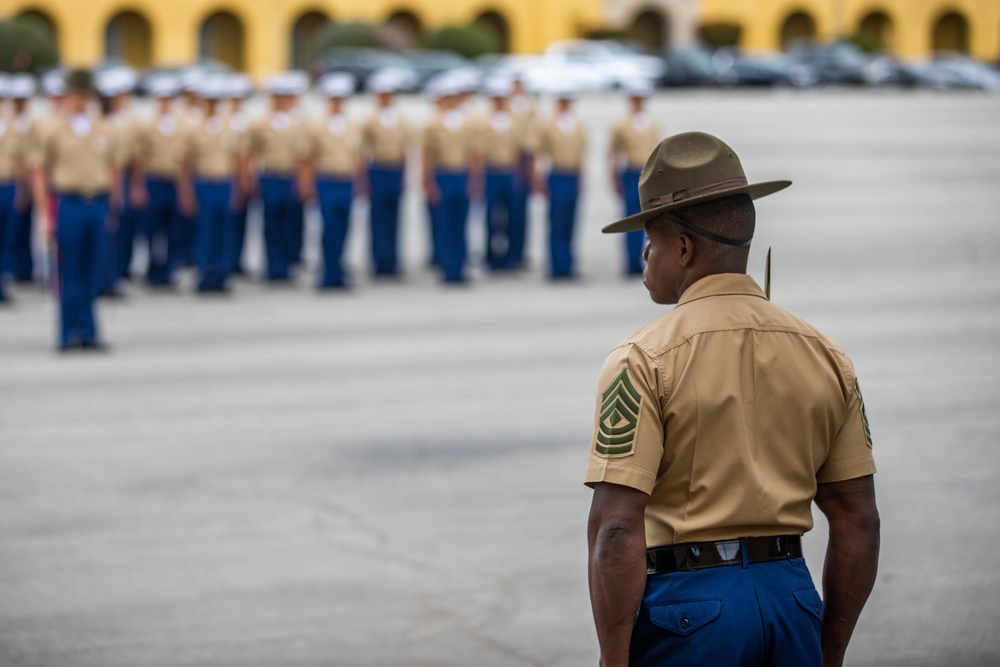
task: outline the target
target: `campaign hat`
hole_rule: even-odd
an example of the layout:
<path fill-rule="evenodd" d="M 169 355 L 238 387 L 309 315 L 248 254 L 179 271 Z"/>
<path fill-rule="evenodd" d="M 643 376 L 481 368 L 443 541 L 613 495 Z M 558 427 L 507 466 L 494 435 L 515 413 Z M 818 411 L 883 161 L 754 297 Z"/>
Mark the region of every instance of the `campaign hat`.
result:
<path fill-rule="evenodd" d="M 791 181 L 783 180 L 749 183 L 739 158 L 733 149 L 717 137 L 701 132 L 688 132 L 667 137 L 661 141 L 647 160 L 641 173 L 638 186 L 641 211 L 603 227 L 603 233 L 620 233 L 643 229 L 648 221 L 663 214 L 694 205 L 734 195 L 745 194 L 756 200 L 791 186 Z"/>

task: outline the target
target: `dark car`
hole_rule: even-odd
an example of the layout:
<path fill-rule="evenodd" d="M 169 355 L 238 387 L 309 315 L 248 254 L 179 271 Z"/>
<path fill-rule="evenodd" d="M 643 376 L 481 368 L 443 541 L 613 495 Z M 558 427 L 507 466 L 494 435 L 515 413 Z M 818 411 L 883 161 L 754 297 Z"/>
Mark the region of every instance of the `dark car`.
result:
<path fill-rule="evenodd" d="M 935 89 L 965 89 L 984 90 L 994 92 L 1000 92 L 1000 74 L 994 69 L 987 65 L 962 54 L 948 53 L 937 53 L 934 58 L 923 67 L 922 72 L 926 78 L 928 86 Z"/>
<path fill-rule="evenodd" d="M 868 60 L 862 51 L 856 46 L 847 42 L 838 42 L 830 44 L 821 44 L 810 42 L 801 42 L 794 44 L 788 53 L 791 83 L 800 86 L 811 85 L 866 85 L 865 70 Z"/>
<path fill-rule="evenodd" d="M 871 56 L 865 67 L 864 74 L 867 84 L 875 86 L 890 86 L 917 87 L 927 84 L 927 77 L 920 67 L 904 62 L 889 54 L 879 54 Z"/>
<path fill-rule="evenodd" d="M 712 63 L 712 55 L 707 51 L 700 49 L 670 51 L 664 55 L 666 70 L 657 81 L 657 85 L 674 87 L 687 86 L 713 86 L 718 85 L 717 75 Z"/>
<path fill-rule="evenodd" d="M 326 74 L 337 72 L 349 73 L 354 76 L 360 89 L 371 74 L 379 70 L 388 68 L 399 69 L 408 69 L 410 65 L 407 58 L 395 52 L 377 49 L 358 47 L 346 47 L 326 51 L 309 65 L 309 73 L 315 80 Z"/>
<path fill-rule="evenodd" d="M 780 58 L 751 57 L 740 53 L 736 50 L 731 48 L 723 48 L 716 51 L 712 57 L 712 62 L 719 84 L 725 86 L 767 86 L 786 85 L 790 83 L 789 64 Z"/>
<path fill-rule="evenodd" d="M 470 67 L 469 60 L 454 52 L 450 51 L 423 49 L 411 49 L 400 52 L 407 62 L 407 67 L 416 73 L 418 86 L 422 87 L 427 81 L 436 75 L 453 70 L 457 70 Z"/>

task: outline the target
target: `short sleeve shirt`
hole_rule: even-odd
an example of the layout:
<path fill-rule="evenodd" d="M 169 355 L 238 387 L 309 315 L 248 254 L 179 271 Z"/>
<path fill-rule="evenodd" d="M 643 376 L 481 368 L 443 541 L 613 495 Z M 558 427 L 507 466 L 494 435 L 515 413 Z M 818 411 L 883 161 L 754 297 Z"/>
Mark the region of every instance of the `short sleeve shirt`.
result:
<path fill-rule="evenodd" d="M 586 138 L 585 129 L 573 113 L 565 113 L 557 115 L 546 123 L 539 134 L 538 145 L 538 153 L 548 158 L 552 171 L 578 172 L 582 167 L 586 145 Z"/>
<path fill-rule="evenodd" d="M 623 119 L 613 127 L 611 142 L 611 150 L 617 156 L 621 156 L 625 164 L 632 169 L 641 170 L 649 156 L 657 145 L 660 139 L 660 134 L 657 125 L 646 113 L 641 114 L 633 114 Z"/>
<path fill-rule="evenodd" d="M 383 109 L 377 109 L 367 118 L 362 127 L 362 145 L 363 153 L 367 161 L 379 166 L 398 167 L 405 164 L 408 139 L 408 128 L 405 121 L 394 107 L 390 107 Z"/>
<path fill-rule="evenodd" d="M 44 168 L 56 193 L 75 194 L 89 196 L 106 193 L 110 190 L 113 173 L 124 164 L 124 153 L 117 141 L 117 135 L 110 123 L 102 118 L 82 114 L 74 116 L 61 116 L 33 147 L 29 160 L 32 166 Z"/>
<path fill-rule="evenodd" d="M 766 300 L 758 285 L 746 275 L 720 274 L 701 279 L 685 291 L 676 308 L 628 337 L 610 353 L 601 372 L 594 430 L 585 483 L 609 482 L 637 489 L 650 495 L 645 517 L 647 547 L 689 542 L 804 533 L 812 528 L 811 504 L 818 484 L 861 477 L 875 472 L 870 432 L 854 367 L 840 347 L 808 324 Z"/>
<path fill-rule="evenodd" d="M 259 122 L 252 125 L 248 130 L 247 144 L 250 154 L 254 159 L 259 172 L 291 177 L 295 173 L 301 160 L 305 158 L 308 151 L 305 128 L 299 116 L 292 112 L 275 112 Z"/>
<path fill-rule="evenodd" d="M 447 170 L 463 171 L 468 169 L 475 153 L 477 144 L 475 123 L 470 121 L 461 111 L 455 110 L 436 115 L 425 127 L 421 139 L 421 146 L 425 156 L 434 167 Z"/>
<path fill-rule="evenodd" d="M 237 174 L 240 158 L 246 153 L 242 135 L 233 129 L 228 118 L 218 115 L 214 115 L 187 129 L 182 135 L 182 155 L 189 165 L 194 176 L 200 179 L 213 180 L 228 180 Z"/>
<path fill-rule="evenodd" d="M 342 114 L 337 114 L 311 124 L 308 131 L 309 143 L 308 155 L 312 162 L 318 175 L 345 179 L 353 178 L 356 171 L 360 149 L 360 129 Z"/>
<path fill-rule="evenodd" d="M 147 174 L 155 179 L 168 180 L 175 180 L 183 149 L 182 137 L 201 123 L 188 123 L 177 113 L 169 112 L 142 124 L 139 129 L 137 145 L 137 159 L 143 161 Z"/>

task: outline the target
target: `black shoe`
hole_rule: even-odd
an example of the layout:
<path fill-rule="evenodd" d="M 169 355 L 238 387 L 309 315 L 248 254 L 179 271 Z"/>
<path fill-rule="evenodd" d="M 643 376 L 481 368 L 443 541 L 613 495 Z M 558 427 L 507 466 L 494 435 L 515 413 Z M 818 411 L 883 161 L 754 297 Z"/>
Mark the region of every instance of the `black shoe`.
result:
<path fill-rule="evenodd" d="M 88 341 L 81 344 L 81 349 L 86 352 L 95 352 L 104 353 L 110 351 L 110 346 L 100 341 Z"/>

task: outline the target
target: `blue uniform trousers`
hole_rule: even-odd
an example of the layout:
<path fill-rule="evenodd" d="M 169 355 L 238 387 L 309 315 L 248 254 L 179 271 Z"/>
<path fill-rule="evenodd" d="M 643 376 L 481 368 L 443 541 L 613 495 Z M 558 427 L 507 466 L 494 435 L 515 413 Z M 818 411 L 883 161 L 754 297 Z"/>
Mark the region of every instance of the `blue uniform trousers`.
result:
<path fill-rule="evenodd" d="M 487 170 L 485 176 L 486 198 L 486 242 L 485 255 L 487 266 L 495 270 L 515 267 L 511 260 L 511 239 L 515 202 L 515 172 L 511 170 Z"/>
<path fill-rule="evenodd" d="M 508 237 L 509 245 L 506 264 L 512 268 L 520 268 L 525 262 L 525 248 L 528 231 L 528 209 L 531 187 L 532 174 L 529 168 L 531 161 L 529 156 L 522 156 L 520 165 L 515 175 L 512 199 L 512 209 L 510 219 L 510 229 Z"/>
<path fill-rule="evenodd" d="M 438 171 L 434 176 L 440 195 L 438 206 L 439 233 L 438 238 L 442 275 L 444 282 L 461 282 L 465 280 L 465 265 L 467 253 L 467 223 L 470 203 L 468 191 L 469 179 L 467 172 L 446 172 Z"/>
<path fill-rule="evenodd" d="M 349 179 L 318 178 L 317 183 L 317 195 L 323 224 L 322 241 L 323 271 L 318 287 L 347 287 L 350 281 L 343 266 L 343 255 L 348 233 L 353 196 L 353 181 Z"/>
<path fill-rule="evenodd" d="M 129 277 L 133 256 L 135 240 L 140 233 L 139 226 L 142 215 L 141 211 L 133 207 L 130 203 L 131 198 L 129 181 L 126 179 L 126 186 L 123 191 L 124 208 L 118 220 L 117 237 L 117 272 L 116 279 L 124 279 Z"/>
<path fill-rule="evenodd" d="M 58 202 L 57 215 L 57 234 L 60 286 L 60 315 L 61 325 L 60 344 L 64 346 L 77 343 L 92 344 L 99 342 L 94 312 L 94 302 L 100 290 L 102 246 L 106 239 L 105 231 L 109 209 L 107 196 L 103 195 L 92 198 L 85 198 L 74 195 L 61 195 Z"/>
<path fill-rule="evenodd" d="M 370 201 L 371 249 L 375 275 L 395 275 L 398 271 L 399 209 L 403 186 L 403 167 L 379 166 L 374 165 L 369 168 Z"/>
<path fill-rule="evenodd" d="M 14 223 L 15 214 L 14 205 L 16 187 L 13 182 L 8 183 L 0 183 L 0 302 L 7 300 L 4 281 L 7 274 L 6 266 L 7 258 L 8 233 L 10 228 Z"/>
<path fill-rule="evenodd" d="M 549 212 L 550 232 L 549 236 L 550 254 L 550 277 L 555 278 L 568 278 L 574 275 L 572 244 L 579 191 L 579 177 L 577 173 L 552 171 L 549 175 L 548 184 L 550 193 Z"/>
<path fill-rule="evenodd" d="M 194 184 L 198 203 L 196 246 L 196 261 L 199 272 L 199 282 L 197 288 L 198 292 L 214 292 L 224 290 L 229 270 L 228 259 L 230 255 L 229 248 L 233 244 L 231 199 L 232 195 L 232 184 L 228 181 L 199 180 Z"/>
<path fill-rule="evenodd" d="M 302 230 L 296 231 L 296 226 L 301 224 L 303 208 L 296 195 L 294 181 L 290 176 L 265 175 L 260 178 L 264 215 L 264 235 L 267 266 L 266 275 L 268 280 L 279 281 L 290 279 L 292 267 L 298 263 L 301 246 L 301 239 L 297 239 Z"/>
<path fill-rule="evenodd" d="M 245 270 L 242 263 L 242 256 L 245 244 L 248 209 L 248 203 L 245 197 L 233 213 L 232 225 L 232 243 L 229 249 L 229 254 L 227 259 L 227 263 L 233 273 L 244 274 Z"/>
<path fill-rule="evenodd" d="M 176 183 L 172 180 L 149 178 L 147 182 L 149 202 L 144 214 L 145 219 L 143 225 L 148 240 L 149 254 L 147 281 L 151 286 L 166 286 L 172 284 L 174 271 L 182 260 L 181 243 L 183 220 L 179 212 Z"/>
<path fill-rule="evenodd" d="M 9 276 L 20 282 L 28 282 L 34 279 L 34 260 L 32 244 L 33 236 L 33 218 L 34 208 L 33 204 L 29 204 L 24 210 L 17 210 L 12 207 L 14 217 L 8 223 L 6 246 L 7 263 L 5 268 Z"/>
<path fill-rule="evenodd" d="M 189 266 L 194 264 L 195 258 L 196 229 L 197 221 L 197 215 L 191 216 L 185 215 L 178 210 L 178 217 L 176 239 L 174 256 L 178 266 Z"/>
<path fill-rule="evenodd" d="M 802 558 L 746 565 L 744 550 L 743 565 L 652 575 L 648 576 L 642 603 L 631 640 L 630 663 L 633 667 L 658 667 L 662 665 L 716 665 L 750 667 L 809 667 L 822 665 L 820 634 L 823 605 Z"/>
<path fill-rule="evenodd" d="M 441 264 L 440 249 L 440 202 L 432 203 L 428 200 L 426 203 L 428 216 L 429 245 L 431 252 L 429 263 L 432 266 L 440 268 Z"/>
<path fill-rule="evenodd" d="M 625 233 L 626 273 L 630 275 L 642 275 L 645 263 L 642 257 L 646 241 L 645 229 Z M 638 186 L 641 170 L 627 169 L 621 173 L 621 181 L 623 189 L 625 206 L 625 215 L 630 216 L 641 212 L 641 208 L 638 190 Z"/>

